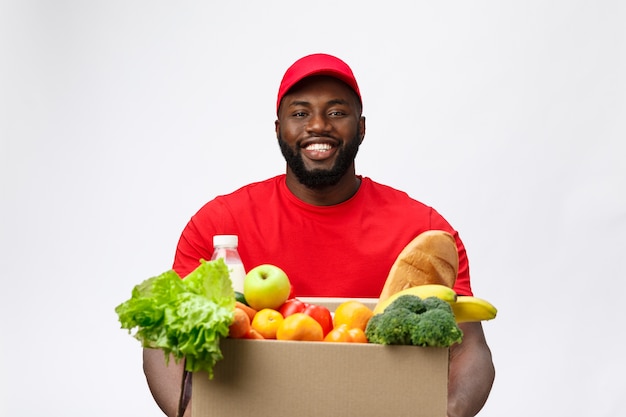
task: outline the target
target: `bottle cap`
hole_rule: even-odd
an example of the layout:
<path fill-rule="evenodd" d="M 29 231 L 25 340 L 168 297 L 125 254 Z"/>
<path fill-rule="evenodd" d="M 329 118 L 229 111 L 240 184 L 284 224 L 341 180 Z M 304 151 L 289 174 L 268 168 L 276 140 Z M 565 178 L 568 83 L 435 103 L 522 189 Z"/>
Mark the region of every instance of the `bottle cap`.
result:
<path fill-rule="evenodd" d="M 216 247 L 222 247 L 226 246 L 233 247 L 237 247 L 238 245 L 238 236 L 236 235 L 215 235 L 213 238 L 213 246 Z"/>

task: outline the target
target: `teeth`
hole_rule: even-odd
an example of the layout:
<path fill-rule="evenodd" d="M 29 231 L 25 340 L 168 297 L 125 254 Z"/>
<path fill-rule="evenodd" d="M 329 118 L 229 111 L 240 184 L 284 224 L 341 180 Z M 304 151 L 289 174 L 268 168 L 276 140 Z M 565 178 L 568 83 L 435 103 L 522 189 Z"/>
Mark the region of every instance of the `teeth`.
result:
<path fill-rule="evenodd" d="M 329 144 L 317 143 L 313 143 L 315 144 L 311 144 L 306 147 L 307 150 L 316 151 L 323 151 L 330 150 L 332 146 Z"/>

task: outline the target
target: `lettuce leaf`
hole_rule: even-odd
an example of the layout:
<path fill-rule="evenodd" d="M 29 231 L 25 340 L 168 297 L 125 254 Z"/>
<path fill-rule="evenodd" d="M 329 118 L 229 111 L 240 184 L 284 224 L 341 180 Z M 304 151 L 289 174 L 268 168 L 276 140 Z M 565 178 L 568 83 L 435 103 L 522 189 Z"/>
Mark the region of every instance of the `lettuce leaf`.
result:
<path fill-rule="evenodd" d="M 131 298 L 117 306 L 115 310 L 122 328 L 127 330 L 146 348 L 162 349 L 168 359 L 171 354 L 177 362 L 185 358 L 185 369 L 191 372 L 206 371 L 212 379 L 214 364 L 223 358 L 220 348 L 220 339 L 227 337 L 235 306 L 235 295 L 226 265 L 222 259 L 209 262 L 202 260 L 199 266 L 182 280 L 174 270 L 169 270 L 158 276 L 147 279 L 133 288 Z"/>

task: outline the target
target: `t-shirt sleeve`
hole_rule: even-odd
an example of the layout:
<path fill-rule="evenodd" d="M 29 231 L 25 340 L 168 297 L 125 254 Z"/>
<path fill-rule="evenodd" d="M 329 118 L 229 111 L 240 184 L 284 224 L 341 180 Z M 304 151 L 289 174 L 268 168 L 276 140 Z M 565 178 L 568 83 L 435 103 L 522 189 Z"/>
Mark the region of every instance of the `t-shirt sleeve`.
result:
<path fill-rule="evenodd" d="M 471 287 L 470 277 L 469 270 L 469 264 L 465 248 L 463 243 L 460 238 L 458 233 L 456 231 L 453 235 L 455 239 L 457 245 L 459 256 L 459 266 L 457 278 L 456 283 L 455 281 L 454 289 L 458 295 L 465 295 L 469 296 L 473 295 Z"/>
<path fill-rule="evenodd" d="M 457 294 L 470 296 L 473 295 L 471 287 L 469 265 L 469 263 L 465 247 L 458 233 L 438 212 L 433 209 L 431 224 L 433 229 L 448 231 L 454 237 L 457 247 L 459 259 L 458 273 L 454 288 Z"/>
<path fill-rule="evenodd" d="M 216 226 L 213 222 L 216 202 L 210 202 L 199 210 L 189 221 L 182 232 L 177 245 L 173 265 L 173 269 L 183 278 L 199 266 L 201 259 L 210 260 L 213 250 L 212 236 L 215 234 Z"/>

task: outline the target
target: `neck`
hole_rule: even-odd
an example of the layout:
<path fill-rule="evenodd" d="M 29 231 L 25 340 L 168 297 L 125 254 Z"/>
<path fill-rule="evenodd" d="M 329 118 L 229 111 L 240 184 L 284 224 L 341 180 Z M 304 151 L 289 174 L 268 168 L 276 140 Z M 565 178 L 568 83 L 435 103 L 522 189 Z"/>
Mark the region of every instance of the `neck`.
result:
<path fill-rule="evenodd" d="M 327 206 L 339 204 L 349 199 L 357 193 L 361 183 L 361 179 L 357 177 L 353 166 L 340 180 L 336 185 L 329 186 L 322 188 L 309 188 L 300 183 L 295 175 L 287 168 L 286 184 L 289 190 L 298 198 L 306 203 L 319 206 Z"/>

